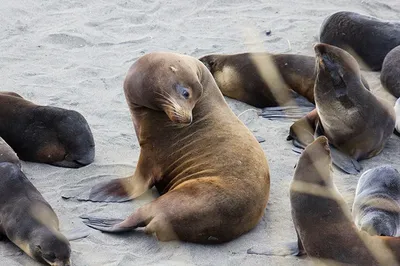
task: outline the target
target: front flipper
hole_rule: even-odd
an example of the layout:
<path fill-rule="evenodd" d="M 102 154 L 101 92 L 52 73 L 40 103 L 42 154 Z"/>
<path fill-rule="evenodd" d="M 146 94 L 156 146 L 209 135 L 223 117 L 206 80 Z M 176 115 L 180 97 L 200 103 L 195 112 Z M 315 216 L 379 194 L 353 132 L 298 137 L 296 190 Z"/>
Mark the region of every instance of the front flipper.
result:
<path fill-rule="evenodd" d="M 361 170 L 361 165 L 358 163 L 359 162 L 348 155 L 340 151 L 332 145 L 330 145 L 332 163 L 344 172 L 348 174 L 352 174 L 354 175 L 358 174 Z"/>
<path fill-rule="evenodd" d="M 318 114 L 316 108 L 309 113 L 308 114 L 297 121 L 291 126 L 289 131 L 289 135 L 286 140 L 292 140 L 295 147 L 303 149 L 308 145 L 314 141 L 314 134 L 316 126 L 316 122 L 318 119 Z"/>
<path fill-rule="evenodd" d="M 82 215 L 80 218 L 83 219 L 83 223 L 89 227 L 104 232 L 115 233 L 133 230 L 135 228 L 125 227 L 121 227 L 120 224 L 125 220 L 121 219 L 113 219 L 99 218 Z"/>

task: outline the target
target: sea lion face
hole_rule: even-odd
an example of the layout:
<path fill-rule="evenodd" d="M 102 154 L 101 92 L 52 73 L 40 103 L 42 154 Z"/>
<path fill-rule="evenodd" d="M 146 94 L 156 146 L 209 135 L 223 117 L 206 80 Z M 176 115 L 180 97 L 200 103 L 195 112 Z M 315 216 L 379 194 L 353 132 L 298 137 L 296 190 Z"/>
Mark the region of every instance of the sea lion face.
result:
<path fill-rule="evenodd" d="M 162 108 L 172 122 L 181 124 L 186 125 L 190 125 L 193 119 L 192 116 L 192 111 L 198 99 L 202 89 L 200 84 L 185 85 L 177 81 L 175 85 L 174 83 L 170 88 L 170 92 L 163 95 L 160 99 Z"/>
<path fill-rule="evenodd" d="M 338 98 L 347 94 L 349 85 L 354 81 L 354 75 L 358 77 L 361 84 L 361 77 L 359 67 L 357 61 L 347 52 L 339 48 L 329 45 L 320 43 L 315 45 L 314 48 L 316 56 L 316 62 L 317 74 L 319 79 L 330 80 L 333 87 Z M 330 86 L 326 86 L 329 88 Z"/>
<path fill-rule="evenodd" d="M 201 70 L 196 59 L 181 55 L 179 57 L 173 56 L 167 53 L 150 53 L 138 59 L 130 69 L 124 83 L 124 89 L 126 98 L 129 105 L 138 105 L 156 110 L 160 110 L 164 111 L 172 122 L 184 125 L 190 125 L 192 121 L 192 111 L 196 104 L 203 94 L 203 87 L 200 82 L 201 78 Z"/>
<path fill-rule="evenodd" d="M 71 249 L 68 240 L 64 236 L 60 234 L 50 233 L 42 233 L 37 240 L 30 244 L 30 252 L 33 258 L 39 261 L 44 262 L 52 266 L 71 266 L 71 259 L 70 261 Z"/>

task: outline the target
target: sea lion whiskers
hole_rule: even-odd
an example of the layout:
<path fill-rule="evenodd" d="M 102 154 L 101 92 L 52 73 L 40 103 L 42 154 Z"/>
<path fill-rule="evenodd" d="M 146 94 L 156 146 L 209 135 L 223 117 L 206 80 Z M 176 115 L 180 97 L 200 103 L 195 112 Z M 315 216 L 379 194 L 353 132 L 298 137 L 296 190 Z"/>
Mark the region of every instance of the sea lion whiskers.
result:
<path fill-rule="evenodd" d="M 192 120 L 192 113 L 184 108 L 179 104 L 177 102 L 167 91 L 164 91 L 165 94 L 156 91 L 155 94 L 162 96 L 159 100 L 166 114 L 167 114 L 171 121 L 182 126 L 186 126 L 191 124 Z"/>

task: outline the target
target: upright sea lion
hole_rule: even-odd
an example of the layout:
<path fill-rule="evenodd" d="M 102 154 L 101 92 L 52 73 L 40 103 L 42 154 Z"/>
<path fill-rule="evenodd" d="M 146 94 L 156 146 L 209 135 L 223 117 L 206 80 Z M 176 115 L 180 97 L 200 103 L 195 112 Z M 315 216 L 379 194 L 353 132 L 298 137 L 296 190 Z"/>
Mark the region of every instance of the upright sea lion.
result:
<path fill-rule="evenodd" d="M 381 82 L 384 88 L 388 90 L 391 94 L 397 98 L 400 98 L 400 45 L 399 45 L 388 53 L 384 60 L 380 77 Z"/>
<path fill-rule="evenodd" d="M 391 236 L 400 236 L 400 174 L 396 169 L 389 165 L 385 165 L 367 170 L 359 179 L 355 195 L 352 211 L 353 218 L 358 228 L 367 232 L 372 235 Z"/>
<path fill-rule="evenodd" d="M 78 112 L 55 107 L 45 106 L 40 106 L 26 100 L 17 94 L 6 92 L 0 92 L 0 135 L 12 148 L 18 155 L 20 159 L 34 162 L 47 163 L 58 166 L 75 168 L 84 166 L 93 162 L 95 154 L 95 146 L 92 134 L 88 124 L 84 117 Z"/>
<path fill-rule="evenodd" d="M 366 90 L 361 81 L 360 74 L 360 70 L 356 60 L 347 52 L 339 48 L 325 44 L 317 44 L 314 48 L 316 54 L 317 64 L 317 76 L 314 90 L 317 114 L 313 121 L 312 129 L 315 130 L 316 135 L 324 135 L 328 138 L 330 143 L 346 156 L 350 156 L 353 160 L 360 160 L 372 157 L 380 153 L 383 149 L 385 144 L 392 133 L 395 125 L 395 116 L 393 108 L 376 98 L 370 91 Z M 345 162 L 334 155 L 334 163 L 347 172 L 353 172 L 348 167 L 344 166 Z M 292 132 L 295 130 L 291 130 L 291 137 L 300 142 Z M 302 143 L 305 146 L 310 143 Z"/>
<path fill-rule="evenodd" d="M 269 195 L 269 167 L 264 153 L 254 136 L 229 108 L 210 73 L 202 63 L 193 57 L 172 53 L 150 53 L 139 58 L 130 69 L 124 83 L 124 90 L 131 113 L 136 133 L 141 149 L 138 164 L 133 176 L 101 184 L 92 189 L 90 199 L 94 201 L 109 201 L 128 200 L 137 197 L 154 185 L 162 195 L 152 202 L 141 207 L 125 220 L 112 220 L 84 217 L 86 225 L 102 231 L 117 232 L 130 230 L 140 227 L 145 227 L 145 233 L 155 233 L 160 241 L 178 240 L 203 243 L 215 243 L 229 241 L 251 230 L 260 220 L 264 212 Z"/>
<path fill-rule="evenodd" d="M 304 97 L 313 104 L 314 102 L 315 62 L 315 57 L 293 54 L 273 54 L 272 53 L 246 53 L 225 55 L 219 54 L 213 54 L 201 57 L 199 60 L 205 64 L 212 74 L 217 84 L 223 95 L 230 97 L 254 106 L 260 108 L 283 105 L 289 102 L 290 98 L 287 89 L 291 89 Z M 277 68 L 279 77 L 270 74 L 272 66 Z M 369 89 L 367 81 L 363 79 L 365 86 Z M 281 97 L 281 102 L 277 99 Z"/>
<path fill-rule="evenodd" d="M 363 68 L 368 68 L 374 71 L 378 71 L 382 68 L 382 64 L 386 55 L 394 48 L 400 44 L 400 23 L 380 20 L 376 18 L 352 12 L 342 11 L 333 14 L 325 19 L 321 26 L 320 33 L 320 42 L 336 46 L 345 50 L 354 56 L 359 62 Z"/>
<path fill-rule="evenodd" d="M 358 231 L 351 219 L 351 215 L 342 197 L 336 187 L 331 176 L 331 161 L 329 145 L 326 137 L 320 136 L 313 143 L 306 147 L 298 161 L 290 188 L 290 197 L 292 217 L 298 237 L 299 255 L 306 254 L 317 262 L 321 262 L 325 265 L 363 265 L 367 266 L 374 265 L 399 265 L 400 257 L 400 238 L 373 237 L 362 231 Z"/>
<path fill-rule="evenodd" d="M 20 168 L 20 164 L 13 150 L 7 145 L 3 143 L 0 146 L 0 187 L 0 235 L 4 235 L 27 254 L 34 259 L 40 262 L 55 266 L 69 266 L 71 250 L 68 240 L 59 232 L 59 222 L 57 216 L 51 207 L 23 173 Z"/>

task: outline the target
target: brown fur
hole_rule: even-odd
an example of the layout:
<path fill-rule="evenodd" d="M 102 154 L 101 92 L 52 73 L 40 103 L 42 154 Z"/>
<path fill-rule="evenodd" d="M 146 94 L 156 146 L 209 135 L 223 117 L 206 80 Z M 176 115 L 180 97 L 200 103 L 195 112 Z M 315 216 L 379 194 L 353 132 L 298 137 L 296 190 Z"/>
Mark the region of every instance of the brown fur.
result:
<path fill-rule="evenodd" d="M 84 117 L 76 111 L 69 110 L 48 106 L 40 106 L 24 99 L 18 94 L 11 92 L 0 92 L 0 135 L 11 147 L 18 155 L 21 160 L 52 164 L 58 166 L 78 168 L 91 163 L 94 159 L 95 150 L 93 137 L 90 129 Z"/>
<path fill-rule="evenodd" d="M 227 96 L 260 108 L 274 106 L 283 105 L 289 102 L 291 98 L 288 89 L 292 90 L 303 96 L 312 103 L 314 103 L 315 61 L 314 57 L 301 55 L 289 54 L 247 53 L 226 55 L 214 54 L 201 57 L 200 59 L 207 67 L 214 77 L 222 93 Z M 278 78 L 271 73 L 271 67 L 276 67 L 278 72 Z M 364 84 L 368 89 L 368 83 L 363 79 Z M 261 68 L 257 68 L 257 64 L 261 64 Z"/>
<path fill-rule="evenodd" d="M 331 176 L 331 159 L 327 137 L 321 136 L 308 146 L 302 154 L 296 167 L 294 177 L 290 187 L 290 196 L 293 222 L 299 239 L 299 249 L 301 254 L 305 253 L 313 259 L 326 265 L 398 265 L 400 260 L 400 238 L 373 237 L 364 232 L 359 232 L 351 218 L 350 211 L 336 187 Z"/>
<path fill-rule="evenodd" d="M 131 111 L 137 137 L 141 147 L 140 157 L 134 175 L 130 178 L 114 181 L 100 187 L 99 193 L 121 195 L 117 183 L 122 184 L 129 193 L 130 198 L 135 198 L 154 185 L 162 195 L 152 202 L 140 208 L 123 222 L 112 227 L 111 231 L 122 231 L 144 226 L 147 233 L 155 233 L 159 240 L 166 241 L 176 239 L 193 242 L 223 242 L 231 240 L 252 229 L 262 217 L 269 195 L 269 168 L 263 151 L 254 136 L 229 108 L 210 73 L 196 58 L 172 53 L 151 53 L 138 59 L 128 72 L 124 85 L 125 95 Z M 176 102 L 184 116 L 193 115 L 192 123 L 177 121 L 166 112 L 172 105 L 160 105 L 166 102 L 165 96 Z M 191 97 L 185 102 L 175 90 L 178 83 L 190 91 Z M 108 190 L 110 184 L 114 189 Z"/>

